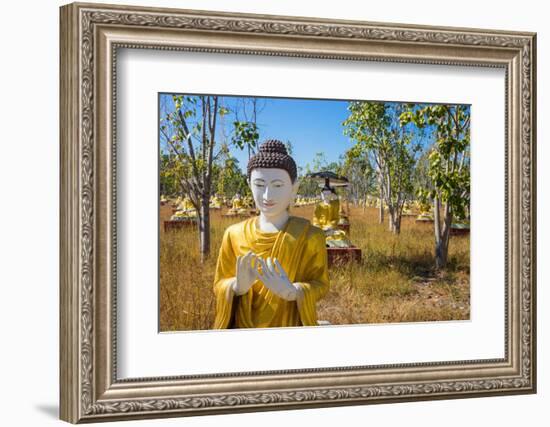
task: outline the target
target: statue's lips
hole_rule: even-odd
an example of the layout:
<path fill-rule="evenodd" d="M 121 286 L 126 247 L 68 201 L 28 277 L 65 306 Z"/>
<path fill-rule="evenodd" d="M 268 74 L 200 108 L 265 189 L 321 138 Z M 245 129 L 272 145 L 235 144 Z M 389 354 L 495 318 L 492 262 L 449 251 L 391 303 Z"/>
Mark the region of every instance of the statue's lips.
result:
<path fill-rule="evenodd" d="M 271 208 L 275 206 L 277 204 L 275 203 L 262 203 L 262 206 L 266 208 Z"/>

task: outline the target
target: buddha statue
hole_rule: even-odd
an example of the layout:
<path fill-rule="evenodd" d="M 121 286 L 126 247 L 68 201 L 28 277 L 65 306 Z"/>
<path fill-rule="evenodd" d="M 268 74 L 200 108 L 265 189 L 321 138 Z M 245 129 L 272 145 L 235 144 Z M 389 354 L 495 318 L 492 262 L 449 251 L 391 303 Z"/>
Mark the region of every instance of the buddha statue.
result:
<path fill-rule="evenodd" d="M 339 212 L 340 210 L 340 203 L 333 189 L 328 186 L 324 186 L 321 192 L 321 201 L 316 206 L 314 211 L 313 224 L 314 225 L 324 230 L 336 229 L 340 218 Z"/>
<path fill-rule="evenodd" d="M 197 212 L 193 204 L 187 195 L 177 206 L 176 212 L 172 215 L 171 220 L 176 220 L 195 219 L 197 216 Z"/>
<path fill-rule="evenodd" d="M 228 212 L 228 215 L 244 215 L 248 213 L 247 208 L 246 210 L 245 202 L 241 197 L 240 193 L 236 193 L 231 202 L 231 207 Z"/>
<path fill-rule="evenodd" d="M 214 196 L 211 196 L 209 205 L 210 209 L 221 209 L 221 205 L 222 203 L 220 199 L 217 195 L 212 195 Z"/>
<path fill-rule="evenodd" d="M 247 209 L 252 209 L 253 207 L 253 202 L 252 197 L 247 195 L 247 196 L 244 197 L 243 202 L 243 207 Z"/>
<path fill-rule="evenodd" d="M 343 220 L 340 216 L 340 203 L 337 195 L 332 187 L 325 185 L 321 192 L 321 200 L 316 206 L 314 211 L 313 224 L 322 229 L 325 233 L 327 247 L 351 247 L 352 245 L 347 236 L 347 233 L 338 226 L 349 224 L 346 216 Z"/>
<path fill-rule="evenodd" d="M 193 217 L 197 216 L 197 212 L 194 206 L 189 197 L 185 197 L 184 201 L 182 203 L 184 212 L 188 215 L 188 216 Z"/>
<path fill-rule="evenodd" d="M 232 209 L 238 210 L 238 209 L 242 208 L 242 200 L 240 194 L 241 193 L 236 193 L 232 200 Z"/>
<path fill-rule="evenodd" d="M 306 219 L 289 215 L 288 209 L 296 194 L 298 187 L 296 164 L 281 141 L 269 140 L 261 145 L 258 152 L 250 158 L 247 169 L 248 180 L 259 215 L 230 226 L 225 231 L 219 252 L 214 279 L 214 291 L 216 298 L 216 314 L 214 325 L 215 329 L 303 326 L 317 326 L 316 302 L 326 294 L 329 285 L 327 253 L 324 233 Z"/>

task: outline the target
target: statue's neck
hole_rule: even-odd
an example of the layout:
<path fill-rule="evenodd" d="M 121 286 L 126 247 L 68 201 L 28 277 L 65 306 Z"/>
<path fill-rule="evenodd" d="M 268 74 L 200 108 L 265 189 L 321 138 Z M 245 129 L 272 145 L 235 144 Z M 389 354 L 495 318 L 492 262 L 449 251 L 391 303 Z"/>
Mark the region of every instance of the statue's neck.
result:
<path fill-rule="evenodd" d="M 289 215 L 286 210 L 279 215 L 275 217 L 267 217 L 261 212 L 258 219 L 258 224 L 259 228 L 262 232 L 271 233 L 281 231 L 286 225 L 289 219 Z"/>

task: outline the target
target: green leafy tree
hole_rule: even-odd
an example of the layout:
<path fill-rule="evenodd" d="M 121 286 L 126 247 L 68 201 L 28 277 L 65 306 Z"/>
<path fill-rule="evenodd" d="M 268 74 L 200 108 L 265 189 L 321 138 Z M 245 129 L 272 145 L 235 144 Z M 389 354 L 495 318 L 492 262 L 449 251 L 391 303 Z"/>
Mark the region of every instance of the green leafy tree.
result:
<path fill-rule="evenodd" d="M 236 120 L 233 123 L 234 129 L 232 138 L 232 144 L 242 150 L 247 149 L 249 159 L 257 150 L 260 136 L 258 122 L 258 115 L 262 112 L 266 105 L 266 101 L 260 98 L 254 97 L 240 98 L 235 106 L 233 112 Z"/>
<path fill-rule="evenodd" d="M 175 160 L 173 155 L 167 154 L 162 154 L 160 157 L 160 194 L 165 195 L 174 196 L 180 194 L 181 190 L 179 182 L 179 176 L 178 169 L 175 165 Z"/>
<path fill-rule="evenodd" d="M 259 131 L 257 126 L 255 122 L 241 121 L 236 121 L 233 123 L 234 127 L 234 131 L 232 137 L 232 144 L 242 150 L 246 148 L 248 152 L 249 159 L 254 152 L 258 145 L 259 137 Z"/>
<path fill-rule="evenodd" d="M 349 180 L 350 186 L 349 190 L 350 196 L 355 202 L 364 201 L 366 195 L 373 195 L 377 194 L 377 182 L 375 170 L 369 161 L 368 157 L 364 156 L 359 146 L 355 145 L 344 153 L 340 175 L 346 176 Z M 366 204 L 362 205 L 366 208 Z"/>
<path fill-rule="evenodd" d="M 383 203 L 388 207 L 389 217 L 389 230 L 396 234 L 400 234 L 403 205 L 412 192 L 412 176 L 414 171 L 415 157 L 419 149 L 418 145 L 413 143 L 413 134 L 398 120 L 402 107 L 398 104 L 375 102 L 362 102 L 350 102 L 348 108 L 350 115 L 344 122 L 344 133 L 354 140 L 356 156 L 364 156 L 365 161 L 372 165 L 377 177 L 380 202 L 379 220 L 383 223 Z"/>
<path fill-rule="evenodd" d="M 400 116 L 402 124 L 414 123 L 419 129 L 432 128 L 434 142 L 427 154 L 428 163 L 427 172 L 430 182 L 427 187 L 419 190 L 419 194 L 424 199 L 428 198 L 433 201 L 434 211 L 435 257 L 436 268 L 440 269 L 445 267 L 447 263 L 451 226 L 454 218 L 464 219 L 468 216 L 470 197 L 470 110 L 468 106 L 460 105 L 434 105 L 422 106 L 411 104 Z"/>
<path fill-rule="evenodd" d="M 231 156 L 228 149 L 227 149 L 219 167 L 220 171 L 217 180 L 217 186 L 216 184 L 217 193 L 223 195 L 224 197 L 229 198 L 238 193 L 245 196 L 249 190 L 247 183 L 247 178 L 245 174 L 243 174 L 239 166 L 239 162 L 235 157 Z"/>
<path fill-rule="evenodd" d="M 197 211 L 198 220 L 200 253 L 203 261 L 210 255 L 210 221 L 209 206 L 214 176 L 214 165 L 216 157 L 219 153 L 215 151 L 217 144 L 216 130 L 218 125 L 218 119 L 229 113 L 221 104 L 218 96 L 196 96 L 174 95 L 171 98 L 172 105 L 168 105 L 168 100 L 164 99 L 164 109 L 161 119 L 160 127 L 161 143 L 170 160 L 165 166 L 161 173 L 178 180 L 183 195 L 187 195 Z"/>

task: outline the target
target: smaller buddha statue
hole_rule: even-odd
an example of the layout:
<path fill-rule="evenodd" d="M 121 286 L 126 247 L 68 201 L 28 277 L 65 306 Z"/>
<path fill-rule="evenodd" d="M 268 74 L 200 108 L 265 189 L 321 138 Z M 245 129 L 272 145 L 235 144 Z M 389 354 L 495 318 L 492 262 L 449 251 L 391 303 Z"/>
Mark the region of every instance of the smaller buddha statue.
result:
<path fill-rule="evenodd" d="M 326 244 L 328 247 L 347 248 L 351 247 L 352 245 L 345 231 L 340 229 L 333 229 L 325 231 L 326 239 Z"/>
<path fill-rule="evenodd" d="M 314 213 L 312 224 L 324 230 L 334 229 L 337 228 L 339 219 L 340 203 L 334 191 L 331 187 L 325 185 L 321 192 L 321 202 L 316 205 Z"/>
<path fill-rule="evenodd" d="M 316 205 L 312 222 L 316 226 L 320 228 L 325 232 L 326 240 L 326 245 L 329 247 L 351 247 L 352 245 L 347 236 L 347 233 L 339 227 L 341 218 L 340 217 L 340 202 L 333 188 L 325 184 L 321 192 L 321 202 Z"/>
<path fill-rule="evenodd" d="M 229 214 L 230 213 L 236 214 L 242 207 L 242 200 L 240 194 L 241 193 L 236 193 L 234 197 L 232 198 L 231 203 L 231 209 L 229 210 Z"/>
<path fill-rule="evenodd" d="M 171 220 L 178 220 L 193 219 L 197 217 L 197 212 L 193 204 L 188 196 L 187 196 L 178 204 L 177 211 L 172 215 Z"/>
<path fill-rule="evenodd" d="M 210 209 L 221 209 L 221 205 L 222 203 L 218 195 L 212 195 L 210 199 L 210 203 L 209 205 Z"/>
<path fill-rule="evenodd" d="M 248 211 L 245 205 L 245 202 L 241 196 L 240 193 L 236 193 L 231 202 L 231 207 L 228 212 L 227 214 L 230 215 L 244 215 L 248 214 Z"/>
<path fill-rule="evenodd" d="M 180 205 L 183 211 L 189 216 L 196 216 L 196 210 L 193 204 L 188 196 L 186 196 Z"/>
<path fill-rule="evenodd" d="M 254 208 L 253 207 L 253 201 L 251 196 L 248 195 L 244 197 L 243 202 L 243 208 L 248 209 Z"/>

